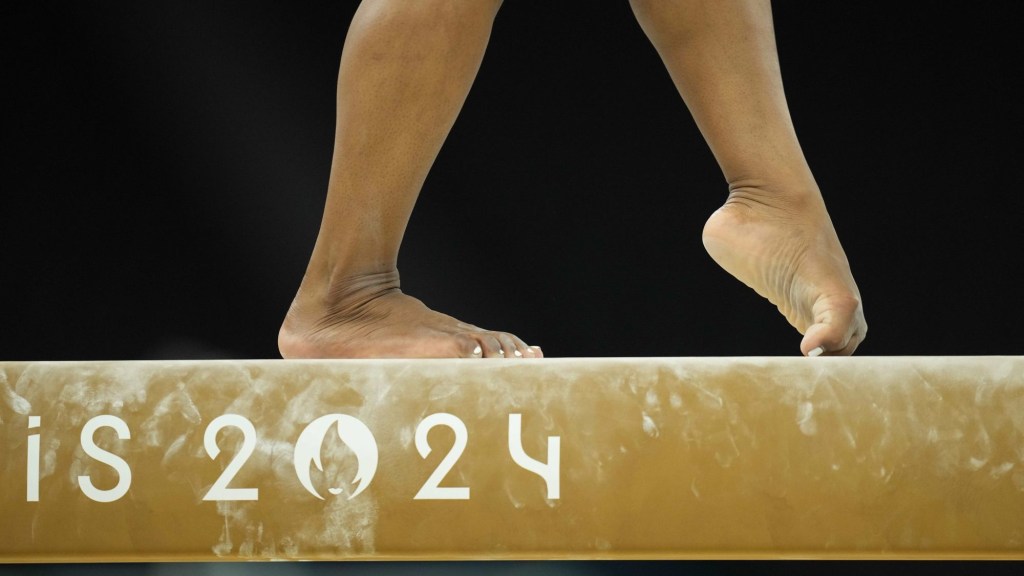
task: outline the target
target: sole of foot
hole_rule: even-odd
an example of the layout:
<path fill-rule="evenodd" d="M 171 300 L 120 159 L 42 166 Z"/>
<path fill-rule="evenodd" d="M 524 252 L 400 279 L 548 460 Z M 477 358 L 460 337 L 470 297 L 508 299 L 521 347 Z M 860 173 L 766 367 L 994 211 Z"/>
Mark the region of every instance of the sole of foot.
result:
<path fill-rule="evenodd" d="M 739 189 L 731 191 L 729 201 L 711 215 L 703 230 L 703 242 L 708 253 L 722 268 L 772 303 L 803 336 L 799 349 L 805 355 L 851 355 L 865 337 L 867 330 L 860 294 L 850 270 L 849 264 L 820 195 L 816 192 L 796 197 L 783 197 L 758 190 Z"/>

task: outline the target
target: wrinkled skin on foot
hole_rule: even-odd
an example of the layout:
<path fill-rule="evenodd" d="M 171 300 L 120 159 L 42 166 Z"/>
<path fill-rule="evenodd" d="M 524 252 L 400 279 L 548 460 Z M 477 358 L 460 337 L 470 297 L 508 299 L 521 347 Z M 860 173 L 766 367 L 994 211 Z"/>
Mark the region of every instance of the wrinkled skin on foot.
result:
<path fill-rule="evenodd" d="M 537 358 L 544 356 L 539 347 L 531 347 L 512 334 L 482 329 L 430 309 L 419 300 L 401 292 L 396 272 L 366 276 L 341 283 L 326 297 L 303 302 L 297 297 L 289 311 L 279 334 L 279 349 L 284 358 Z"/>
<path fill-rule="evenodd" d="M 805 194 L 783 195 L 776 191 L 749 187 L 734 187 L 725 205 L 712 214 L 704 227 L 703 242 L 710 256 L 725 270 L 774 304 L 790 323 L 804 336 L 799 349 L 806 355 L 851 355 L 865 337 L 867 330 L 860 295 L 845 255 L 819 193 L 815 190 Z"/>

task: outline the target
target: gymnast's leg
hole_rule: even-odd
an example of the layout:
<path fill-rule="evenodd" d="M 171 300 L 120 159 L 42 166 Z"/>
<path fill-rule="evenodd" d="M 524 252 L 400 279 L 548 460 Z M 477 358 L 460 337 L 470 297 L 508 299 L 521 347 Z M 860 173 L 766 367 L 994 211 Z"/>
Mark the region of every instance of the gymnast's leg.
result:
<path fill-rule="evenodd" d="M 670 74 L 721 167 L 729 185 L 728 199 L 705 224 L 703 239 L 707 251 L 720 266 L 773 303 L 804 337 L 800 347 L 803 354 L 851 355 L 867 332 L 860 294 L 818 188 L 800 148 L 787 107 L 776 52 L 769 0 L 630 0 L 637 19 L 663 59 Z"/>
<path fill-rule="evenodd" d="M 510 334 L 484 330 L 428 309 L 421 301 L 401 293 L 396 259 L 407 223 L 423 182 L 463 104 L 480 65 L 501 0 L 363 0 L 350 26 L 340 64 L 335 149 L 322 225 L 307 270 L 279 333 L 279 349 L 283 357 L 534 357 L 542 354 Z"/>

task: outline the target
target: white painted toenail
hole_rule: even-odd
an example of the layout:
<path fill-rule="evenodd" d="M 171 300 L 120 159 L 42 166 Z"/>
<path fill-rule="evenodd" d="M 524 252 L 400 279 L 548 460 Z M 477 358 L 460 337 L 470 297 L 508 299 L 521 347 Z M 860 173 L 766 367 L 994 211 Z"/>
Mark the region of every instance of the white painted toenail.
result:
<path fill-rule="evenodd" d="M 517 357 L 522 357 L 522 353 L 520 351 L 516 350 L 515 349 L 514 354 Z"/>
<path fill-rule="evenodd" d="M 479 345 L 474 348 L 474 349 L 472 353 L 473 355 L 477 356 L 482 354 L 482 349 Z"/>
<path fill-rule="evenodd" d="M 499 355 L 504 356 L 505 356 L 505 354 L 504 350 L 500 349 L 498 351 Z"/>
<path fill-rule="evenodd" d="M 816 348 L 815 348 L 808 352 L 807 356 L 810 357 L 816 357 L 822 355 L 825 351 L 824 347 L 820 346 Z"/>

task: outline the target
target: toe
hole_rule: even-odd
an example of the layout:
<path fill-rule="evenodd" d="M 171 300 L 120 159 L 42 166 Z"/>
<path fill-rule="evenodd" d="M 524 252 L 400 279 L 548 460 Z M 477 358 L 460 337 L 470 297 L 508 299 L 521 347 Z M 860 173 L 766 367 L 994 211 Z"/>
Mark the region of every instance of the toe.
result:
<path fill-rule="evenodd" d="M 523 353 L 520 347 L 521 342 L 517 342 L 519 339 L 508 333 L 496 333 L 495 335 L 501 344 L 504 353 L 504 357 L 510 359 L 523 358 Z"/>
<path fill-rule="evenodd" d="M 474 336 L 482 349 L 482 357 L 487 358 L 501 358 L 505 356 L 500 342 L 495 336 L 490 333 L 479 333 Z"/>
<path fill-rule="evenodd" d="M 483 355 L 483 348 L 476 338 L 466 334 L 460 334 L 455 337 L 456 356 L 462 358 L 481 358 Z"/>
<path fill-rule="evenodd" d="M 852 355 L 866 333 L 866 325 L 859 300 L 851 297 L 820 300 L 816 305 L 815 322 L 806 331 L 800 347 L 802 353 L 809 356 L 828 355 Z"/>
<path fill-rule="evenodd" d="M 852 354 L 851 337 L 839 324 L 825 323 L 815 323 L 807 330 L 800 347 L 802 353 L 807 356 L 836 355 L 847 355 Z"/>
<path fill-rule="evenodd" d="M 533 357 L 532 349 L 521 339 L 514 335 L 510 334 L 510 336 L 515 346 L 514 356 L 517 358 L 528 358 Z"/>

